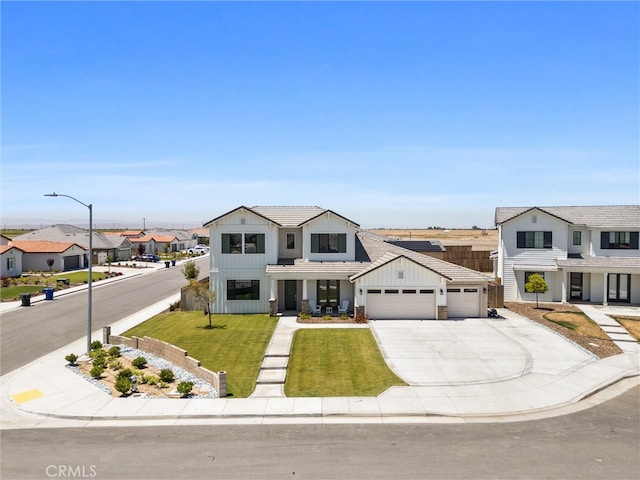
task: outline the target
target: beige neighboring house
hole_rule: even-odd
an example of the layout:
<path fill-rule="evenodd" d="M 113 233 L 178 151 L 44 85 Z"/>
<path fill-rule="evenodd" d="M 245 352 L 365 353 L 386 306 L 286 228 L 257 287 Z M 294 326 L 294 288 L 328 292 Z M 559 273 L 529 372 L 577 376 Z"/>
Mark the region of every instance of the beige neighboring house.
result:
<path fill-rule="evenodd" d="M 7 245 L 2 248 L 13 247 L 22 251 L 22 270 L 20 273 L 27 271 L 66 271 L 87 268 L 88 264 L 88 250 L 75 243 L 67 243 L 36 240 L 27 240 L 25 241 L 13 240 Z M 54 261 L 50 267 L 47 262 L 50 258 Z"/>
<path fill-rule="evenodd" d="M 22 273 L 22 266 L 23 250 L 15 246 L 6 244 L 4 243 L 0 244 L 0 278 L 13 277 L 19 277 Z"/>
<path fill-rule="evenodd" d="M 106 264 L 108 257 L 113 261 L 125 261 L 131 259 L 133 246 L 129 238 L 118 235 L 106 235 L 101 233 L 93 232 L 93 264 Z M 66 243 L 75 243 L 88 250 L 89 248 L 89 234 L 88 230 L 66 224 L 60 224 L 47 227 L 18 236 L 13 240 L 22 241 L 35 241 L 39 240 L 46 241 Z"/>

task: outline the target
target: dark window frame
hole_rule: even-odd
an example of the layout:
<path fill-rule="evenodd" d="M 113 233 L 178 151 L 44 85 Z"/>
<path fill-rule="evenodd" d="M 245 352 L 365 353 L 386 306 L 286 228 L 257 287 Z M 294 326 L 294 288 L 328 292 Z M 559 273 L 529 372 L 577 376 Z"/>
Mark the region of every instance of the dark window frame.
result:
<path fill-rule="evenodd" d="M 227 280 L 227 301 L 256 301 L 260 300 L 260 280 L 249 280 L 244 279 L 240 280 Z"/>
<path fill-rule="evenodd" d="M 346 253 L 347 251 L 346 233 L 311 233 L 311 253 Z"/>
<path fill-rule="evenodd" d="M 221 254 L 265 254 L 265 233 L 250 233 L 221 233 Z M 252 236 L 256 236 L 253 242 L 247 241 Z"/>
<path fill-rule="evenodd" d="M 325 307 L 329 306 L 336 307 L 340 304 L 340 280 L 332 279 L 327 280 L 316 280 L 316 298 L 317 304 L 321 307 Z M 335 298 L 332 298 L 331 292 L 335 292 Z"/>
<path fill-rule="evenodd" d="M 572 245 L 574 246 L 578 246 L 582 245 L 582 232 L 578 230 L 574 230 L 572 234 Z"/>
<path fill-rule="evenodd" d="M 293 232 L 287 232 L 285 236 L 286 248 L 288 250 L 294 250 L 295 248 L 295 233 Z"/>
<path fill-rule="evenodd" d="M 630 250 L 639 250 L 639 240 L 640 232 L 636 231 L 603 231 L 601 234 L 601 249 Z M 624 238 L 628 236 L 628 239 Z M 613 237 L 613 242 L 611 241 Z"/>
<path fill-rule="evenodd" d="M 528 249 L 551 249 L 553 246 L 553 231 L 517 231 L 517 248 Z"/>

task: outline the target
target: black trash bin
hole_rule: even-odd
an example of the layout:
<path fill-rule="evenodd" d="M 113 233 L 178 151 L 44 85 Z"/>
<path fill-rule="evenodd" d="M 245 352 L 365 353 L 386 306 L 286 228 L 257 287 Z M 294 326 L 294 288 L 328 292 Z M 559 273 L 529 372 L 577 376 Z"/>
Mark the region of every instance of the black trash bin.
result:
<path fill-rule="evenodd" d="M 45 300 L 53 300 L 54 290 L 54 288 L 48 287 L 46 288 L 44 288 L 43 291 L 45 295 Z"/>
<path fill-rule="evenodd" d="M 30 299 L 32 294 L 26 293 L 20 295 L 22 303 L 21 305 L 24 306 L 30 306 L 31 304 Z"/>
<path fill-rule="evenodd" d="M 165 261 L 165 264 L 166 268 L 170 268 L 170 263 L 169 261 Z"/>

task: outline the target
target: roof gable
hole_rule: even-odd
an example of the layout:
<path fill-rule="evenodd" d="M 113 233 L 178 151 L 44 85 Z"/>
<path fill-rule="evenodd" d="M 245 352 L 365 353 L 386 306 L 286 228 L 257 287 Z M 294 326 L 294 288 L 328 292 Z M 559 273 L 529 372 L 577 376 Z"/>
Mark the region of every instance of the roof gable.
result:
<path fill-rule="evenodd" d="M 205 227 L 210 227 L 214 223 L 218 221 L 239 211 L 246 211 L 263 219 L 271 223 L 275 223 L 280 226 L 280 224 L 272 219 L 251 208 L 244 206 L 240 206 L 213 219 L 202 225 Z"/>
<path fill-rule="evenodd" d="M 496 226 L 502 224 L 533 209 L 537 209 L 543 212 L 561 219 L 566 222 L 576 225 L 584 225 L 591 228 L 627 228 L 636 229 L 640 228 L 640 205 L 607 205 L 603 206 L 562 206 L 540 207 L 496 207 L 495 212 L 494 222 Z"/>
<path fill-rule="evenodd" d="M 364 269 L 351 277 L 350 278 L 351 282 L 376 270 L 401 259 L 405 259 L 410 262 L 420 267 L 430 271 L 437 275 L 445 278 L 448 280 L 452 280 L 452 279 L 436 271 L 428 266 L 405 255 L 388 252 L 379 257 L 379 258 Z"/>

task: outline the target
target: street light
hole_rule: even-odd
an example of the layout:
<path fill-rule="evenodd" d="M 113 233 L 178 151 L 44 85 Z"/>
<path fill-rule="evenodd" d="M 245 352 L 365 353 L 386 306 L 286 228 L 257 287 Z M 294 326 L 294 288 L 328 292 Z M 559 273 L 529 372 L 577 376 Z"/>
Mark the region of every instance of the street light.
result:
<path fill-rule="evenodd" d="M 93 253 L 92 240 L 93 234 L 92 223 L 92 204 L 86 204 L 75 198 L 69 195 L 59 194 L 54 192 L 50 194 L 44 194 L 44 196 L 51 197 L 64 197 L 69 198 L 86 207 L 89 209 L 89 245 L 88 278 L 88 306 L 87 329 L 87 352 L 91 351 L 92 320 L 92 265 Z"/>

